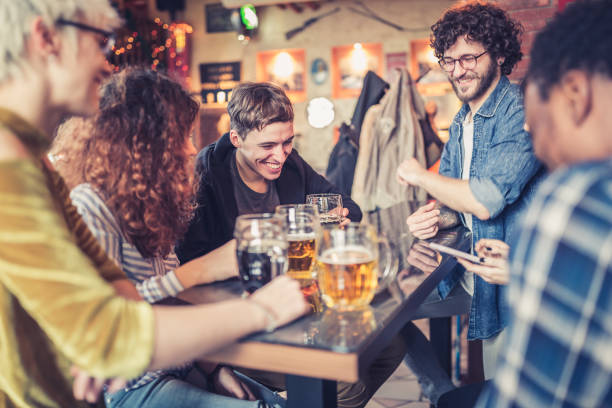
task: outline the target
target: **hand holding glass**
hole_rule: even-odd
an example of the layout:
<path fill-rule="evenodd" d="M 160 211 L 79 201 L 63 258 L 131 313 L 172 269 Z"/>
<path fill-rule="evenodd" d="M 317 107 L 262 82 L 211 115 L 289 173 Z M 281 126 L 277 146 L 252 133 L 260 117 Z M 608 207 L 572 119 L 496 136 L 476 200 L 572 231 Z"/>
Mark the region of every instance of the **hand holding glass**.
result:
<path fill-rule="evenodd" d="M 310 194 L 306 196 L 306 203 L 316 205 L 318 209 L 320 217 L 320 224 L 338 224 L 344 221 L 342 197 L 340 194 L 326 193 L 324 194 Z"/>

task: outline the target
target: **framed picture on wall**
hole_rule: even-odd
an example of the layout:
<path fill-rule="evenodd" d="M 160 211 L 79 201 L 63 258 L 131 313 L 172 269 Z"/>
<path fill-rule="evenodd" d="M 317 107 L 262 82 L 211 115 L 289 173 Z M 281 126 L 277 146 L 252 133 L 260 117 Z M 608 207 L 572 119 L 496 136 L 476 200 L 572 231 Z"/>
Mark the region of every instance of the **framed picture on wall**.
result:
<path fill-rule="evenodd" d="M 306 97 L 306 80 L 305 49 L 283 49 L 281 50 L 275 50 L 265 51 L 257 53 L 256 64 L 256 79 L 260 82 L 272 82 L 277 84 L 285 90 L 288 96 L 293 103 L 305 101 Z"/>
<path fill-rule="evenodd" d="M 332 64 L 331 68 L 332 86 L 332 92 L 333 98 L 355 98 L 359 96 L 363 84 L 363 80 L 368 70 L 371 70 L 381 77 L 383 76 L 383 60 L 382 45 L 379 43 L 374 43 L 366 44 L 356 43 L 351 45 L 337 46 L 332 48 Z"/>
<path fill-rule="evenodd" d="M 440 67 L 432 49 L 429 44 L 430 39 L 411 40 L 411 60 L 410 73 L 414 80 L 418 79 L 417 88 L 422 95 L 443 95 L 452 91 L 452 87 L 447 78 L 446 74 Z"/>

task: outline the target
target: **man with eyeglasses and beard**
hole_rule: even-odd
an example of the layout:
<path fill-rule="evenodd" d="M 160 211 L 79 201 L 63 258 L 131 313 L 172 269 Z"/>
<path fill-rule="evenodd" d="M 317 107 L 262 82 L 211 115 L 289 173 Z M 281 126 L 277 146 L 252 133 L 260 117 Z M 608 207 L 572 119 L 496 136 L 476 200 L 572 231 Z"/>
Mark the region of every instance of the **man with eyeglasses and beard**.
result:
<path fill-rule="evenodd" d="M 522 29 L 520 24 L 510 19 L 504 11 L 495 5 L 472 3 L 448 10 L 432 27 L 432 47 L 457 96 L 464 103 L 449 128 L 449 139 L 442 154 L 439 174 L 428 172 L 414 159 L 407 159 L 397 169 L 398 182 L 423 188 L 437 200 L 420 208 L 406 220 L 414 237 L 425 239 L 435 236 L 439 229 L 448 228 L 461 222 L 473 232 L 473 245 L 483 238 L 489 238 L 507 241 L 512 237 L 517 221 L 531 198 L 534 186 L 540 178 L 542 164 L 535 157 L 529 135 L 524 129 L 523 99 L 519 87 L 511 83 L 507 77 L 522 56 L 519 39 Z M 488 281 L 459 267 L 454 270 L 429 297 L 428 302 L 439 302 L 437 317 L 469 313 L 468 340 L 483 340 L 483 360 L 486 379 L 492 376 L 502 332 L 507 323 L 507 308 L 505 304 L 505 289 L 496 282 Z M 416 326 L 409 324 L 403 331 L 409 346 L 406 362 L 418 376 L 424 394 L 434 403 L 442 393 L 454 387 L 437 363 L 430 345 Z M 461 299 L 466 310 L 450 309 L 448 298 Z"/>

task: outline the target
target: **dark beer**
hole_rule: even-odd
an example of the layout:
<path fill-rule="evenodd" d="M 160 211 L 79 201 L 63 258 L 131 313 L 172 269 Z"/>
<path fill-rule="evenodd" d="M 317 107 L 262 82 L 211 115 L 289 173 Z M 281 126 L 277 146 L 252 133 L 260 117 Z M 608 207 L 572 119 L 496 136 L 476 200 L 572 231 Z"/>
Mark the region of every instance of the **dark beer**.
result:
<path fill-rule="evenodd" d="M 286 243 L 275 241 L 262 241 L 260 244 L 250 245 L 237 249 L 237 255 L 240 277 L 244 287 L 247 292 L 252 293 L 269 282 L 275 277 L 285 272 L 287 267 L 286 248 Z"/>

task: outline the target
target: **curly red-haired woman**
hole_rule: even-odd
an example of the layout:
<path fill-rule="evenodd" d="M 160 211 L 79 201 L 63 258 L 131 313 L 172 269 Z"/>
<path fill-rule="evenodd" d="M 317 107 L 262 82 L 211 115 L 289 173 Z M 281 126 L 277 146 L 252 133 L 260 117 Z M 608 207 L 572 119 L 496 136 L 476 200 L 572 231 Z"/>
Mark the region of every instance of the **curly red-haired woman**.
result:
<path fill-rule="evenodd" d="M 93 120 L 71 119 L 60 128 L 51 153 L 54 165 L 72 187 L 71 198 L 83 218 L 106 251 L 122 268 L 135 285 L 140 296 L 151 303 L 173 296 L 192 286 L 237 275 L 234 241 L 206 255 L 180 266 L 173 248 L 177 240 L 184 235 L 194 210 L 193 161 L 196 151 L 191 141 L 190 134 L 199 106 L 179 84 L 164 75 L 152 70 L 129 68 L 113 76 L 102 88 L 99 111 Z M 170 370 L 151 372 L 130 382 L 123 390 L 104 396 L 108 407 L 155 407 L 190 406 L 257 407 L 266 405 L 284 406 L 284 400 L 266 388 L 239 374 L 239 379 L 227 366 L 215 371 L 216 391 L 234 398 L 209 392 L 206 376 L 200 373 L 203 367 L 196 363 Z"/>

